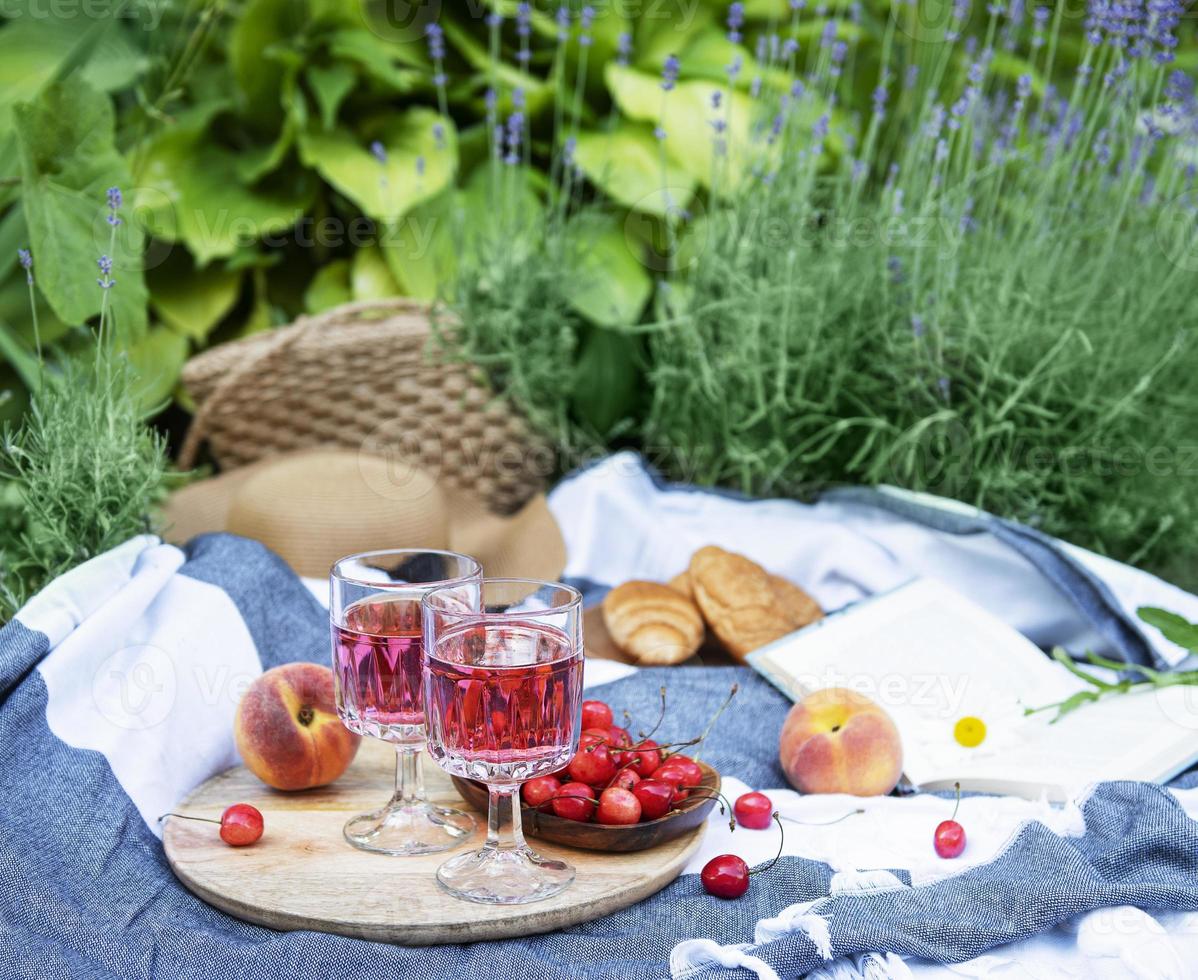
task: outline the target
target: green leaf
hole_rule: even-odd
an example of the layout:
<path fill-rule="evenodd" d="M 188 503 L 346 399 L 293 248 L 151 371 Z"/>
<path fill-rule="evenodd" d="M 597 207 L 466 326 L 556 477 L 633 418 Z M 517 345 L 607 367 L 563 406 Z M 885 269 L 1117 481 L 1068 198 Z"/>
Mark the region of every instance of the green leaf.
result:
<path fill-rule="evenodd" d="M 323 265 L 316 273 L 304 294 L 304 305 L 308 313 L 315 314 L 351 301 L 353 297 L 350 284 L 351 262 L 347 259 L 338 259 Z"/>
<path fill-rule="evenodd" d="M 726 92 L 725 86 L 705 81 L 680 82 L 671 92 L 662 92 L 659 78 L 615 64 L 608 64 L 606 76 L 609 88 L 620 109 L 633 119 L 661 126 L 666 132 L 665 146 L 668 157 L 704 186 L 711 186 L 713 175 L 719 173 L 735 188 L 755 164 L 766 163 L 779 150 L 766 147 L 751 138 L 753 118 L 757 110 L 752 99 L 741 91 Z M 727 148 L 727 158 L 718 156 L 713 127 L 704 123 L 713 117 L 712 94 L 721 92 L 721 113 L 727 125 L 723 138 Z M 804 118 L 815 113 L 813 103 L 805 98 L 800 114 Z"/>
<path fill-rule="evenodd" d="M 149 330 L 143 338 L 128 349 L 127 354 L 137 378 L 133 388 L 134 394 L 143 411 L 152 411 L 168 401 L 177 382 L 188 352 L 188 342 L 186 338 L 165 327 L 156 327 Z"/>
<path fill-rule="evenodd" d="M 267 235 L 285 232 L 302 216 L 314 197 L 316 183 L 304 172 L 280 171 L 258 186 L 246 186 L 239 177 L 240 155 L 205 137 L 205 126 L 178 124 L 160 131 L 143 153 L 136 206 L 156 235 L 168 241 L 184 241 L 201 267 L 215 258 L 226 257 Z"/>
<path fill-rule="evenodd" d="M 312 66 L 307 69 L 306 76 L 319 107 L 323 126 L 327 131 L 334 128 L 339 107 L 344 99 L 354 87 L 357 77 L 352 68 L 342 63 L 336 63 L 327 68 Z"/>
<path fill-rule="evenodd" d="M 622 121 L 610 132 L 579 133 L 574 159 L 576 164 L 594 184 L 616 202 L 633 209 L 664 216 L 675 212 L 689 203 L 695 188 L 695 178 L 672 159 L 653 136 L 652 129 L 647 125 Z"/>
<path fill-rule="evenodd" d="M 570 305 L 593 323 L 603 326 L 631 326 L 637 322 L 652 289 L 652 284 L 646 267 L 639 259 L 639 241 L 626 237 L 622 224 L 611 221 L 600 227 L 588 220 L 579 220 L 570 233 L 571 237 L 565 261 L 563 292 Z"/>
<path fill-rule="evenodd" d="M 249 0 L 234 24 L 229 43 L 229 62 L 235 79 L 245 97 L 245 115 L 261 128 L 272 127 L 281 114 L 282 94 L 287 67 L 275 54 L 279 48 L 297 37 L 307 21 L 308 7 L 304 0 Z"/>
<path fill-rule="evenodd" d="M 36 348 L 30 304 L 29 290 L 24 271 L 18 270 L 0 285 L 0 319 L 6 322 L 28 351 L 33 352 Z M 38 332 L 43 349 L 66 335 L 71 326 L 58 318 L 42 294 L 35 289 L 34 293 L 38 316 Z"/>
<path fill-rule="evenodd" d="M 717 12 L 712 4 L 695 4 L 690 7 L 688 16 L 680 20 L 676 18 L 641 16 L 636 25 L 633 54 L 637 66 L 659 75 L 667 57 L 672 54 L 679 55 L 696 35 L 714 29 L 719 30 Z"/>
<path fill-rule="evenodd" d="M 452 124 L 430 109 L 414 108 L 402 113 L 387 115 L 360 136 L 342 128 L 327 133 L 313 126 L 300 135 L 300 155 L 305 165 L 316 169 L 327 182 L 347 197 L 366 214 L 383 222 L 395 222 L 418 203 L 434 198 L 451 183 L 457 162 L 456 137 Z M 386 149 L 386 163 L 380 163 L 368 148 L 376 138 Z M 444 125 L 445 148 L 438 147 L 433 128 L 440 122 Z M 423 174 L 417 161 L 423 161 Z"/>
<path fill-rule="evenodd" d="M 353 298 L 358 301 L 390 298 L 402 294 L 399 285 L 389 270 L 387 263 L 379 247 L 371 245 L 359 249 L 354 253 L 350 277 Z"/>
<path fill-rule="evenodd" d="M 443 287 L 449 284 L 456 274 L 457 258 L 453 225 L 459 201 L 457 193 L 449 190 L 430 201 L 414 208 L 398 222 L 388 228 L 381 243 L 387 265 L 404 295 L 426 301 L 437 299 Z"/>
<path fill-rule="evenodd" d="M 605 436 L 621 421 L 634 415 L 642 380 L 636 337 L 601 328 L 592 328 L 584 341 L 574 372 L 574 384 L 571 398 L 574 414 L 601 436 Z"/>
<path fill-rule="evenodd" d="M 369 31 L 349 29 L 335 32 L 327 37 L 327 49 L 333 58 L 354 62 L 378 83 L 397 92 L 405 93 L 429 82 L 429 67 L 423 56 L 423 44 L 390 44 Z"/>
<path fill-rule="evenodd" d="M 1171 642 L 1191 652 L 1198 652 L 1198 624 L 1193 624 L 1178 614 L 1154 607 L 1140 607 L 1136 613 L 1142 621 L 1156 628 Z"/>
<path fill-rule="evenodd" d="M 159 317 L 176 332 L 195 341 L 203 341 L 232 308 L 238 299 L 242 274 L 213 265 L 201 269 L 194 268 L 190 256 L 176 249 L 169 260 L 147 274 L 151 304 Z"/>
<path fill-rule="evenodd" d="M 113 259 L 115 286 L 108 291 L 108 308 L 116 328 L 130 341 L 142 335 L 146 325 L 146 289 L 141 266 L 144 238 L 136 222 L 127 220 L 115 230 L 105 222 L 107 189 L 112 186 L 130 188 L 131 176 L 114 143 L 114 118 L 109 99 L 75 75 L 46 89 L 35 101 L 17 106 L 14 115 L 22 169 L 22 201 L 35 263 L 37 285 L 61 320 L 79 324 L 100 313 L 103 291 L 97 286 L 97 256 L 107 254 Z"/>

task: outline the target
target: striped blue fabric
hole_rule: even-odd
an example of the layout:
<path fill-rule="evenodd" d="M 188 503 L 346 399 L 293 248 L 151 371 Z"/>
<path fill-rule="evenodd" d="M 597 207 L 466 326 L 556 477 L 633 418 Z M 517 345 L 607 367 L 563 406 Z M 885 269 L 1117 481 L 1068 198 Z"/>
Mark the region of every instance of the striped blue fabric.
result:
<path fill-rule="evenodd" d="M 138 728 L 128 714 L 112 714 L 114 732 L 81 736 L 91 747 L 69 744 L 70 719 L 59 719 L 51 702 L 66 695 L 71 665 L 56 662 L 71 640 L 29 628 L 27 616 L 0 628 L 0 978 L 253 979 L 316 976 L 368 978 L 487 976 L 544 980 L 674 977 L 708 980 L 803 975 L 840 956 L 886 952 L 950 962 L 1051 927 L 1088 910 L 1118 904 L 1165 910 L 1198 910 L 1198 828 L 1166 790 L 1145 784 L 1110 783 L 1097 786 L 1083 805 L 1086 833 L 1062 838 L 1036 822 L 1025 825 L 997 860 L 943 881 L 912 888 L 907 872 L 895 868 L 882 889 L 833 894 L 833 869 L 820 862 L 787 856 L 736 903 L 709 898 L 695 875 L 685 875 L 657 895 L 625 911 L 570 929 L 524 940 L 412 949 L 308 932 L 279 933 L 239 921 L 194 898 L 172 876 L 153 828 L 128 791 L 123 748 L 147 739 L 186 709 L 184 656 L 202 666 L 219 652 L 204 642 L 212 629 L 244 630 L 259 669 L 290 660 L 328 661 L 325 613 L 283 563 L 257 544 L 222 534 L 198 539 L 177 557 L 150 544 L 132 563 L 134 581 L 143 572 L 161 576 L 156 598 L 119 593 L 80 620 L 75 635 L 112 603 L 128 601 L 141 610 L 127 642 L 100 636 L 115 649 L 81 686 L 102 701 L 110 665 L 132 644 L 163 644 L 166 636 L 189 636 L 188 647 L 168 650 L 175 672 L 153 687 L 153 695 L 173 698 L 166 716 Z M 659 686 L 667 680 L 673 705 L 662 734 L 666 739 L 693 735 L 696 720 L 711 716 L 734 677 L 742 689 L 711 735 L 706 758 L 723 772 L 756 787 L 784 785 L 776 760 L 776 736 L 789 703 L 748 669 L 697 668 L 683 671 L 644 670 L 604 688 L 602 696 L 641 717 L 655 717 Z M 676 946 L 696 938 L 713 942 L 680 958 Z M 223 673 L 215 671 L 194 691 L 217 691 Z M 214 694 L 211 715 L 223 727 L 226 703 Z M 202 725 L 188 734 L 202 744 Z"/>

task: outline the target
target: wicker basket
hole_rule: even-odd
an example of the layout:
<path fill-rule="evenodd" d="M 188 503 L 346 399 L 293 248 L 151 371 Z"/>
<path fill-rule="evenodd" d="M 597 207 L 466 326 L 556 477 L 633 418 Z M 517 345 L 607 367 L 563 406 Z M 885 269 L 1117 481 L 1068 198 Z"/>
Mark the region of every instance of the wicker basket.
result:
<path fill-rule="evenodd" d="M 452 486 L 478 494 L 497 513 L 511 513 L 542 489 L 554 463 L 552 446 L 532 433 L 525 419 L 492 393 L 468 367 L 439 357 L 431 340 L 429 307 L 406 300 L 350 304 L 314 317 L 303 317 L 291 326 L 215 347 L 191 359 L 183 370 L 182 380 L 198 409 L 179 456 L 180 468 L 191 468 L 204 441 L 222 469 L 233 469 L 272 454 L 320 446 L 340 446 L 383 455 L 399 454 Z"/>

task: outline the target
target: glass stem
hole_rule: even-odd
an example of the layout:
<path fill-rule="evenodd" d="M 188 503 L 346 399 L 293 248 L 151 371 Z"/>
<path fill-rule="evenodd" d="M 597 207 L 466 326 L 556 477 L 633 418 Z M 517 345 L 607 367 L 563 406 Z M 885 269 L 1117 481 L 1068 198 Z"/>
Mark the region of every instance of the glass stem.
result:
<path fill-rule="evenodd" d="M 422 754 L 419 748 L 406 745 L 396 745 L 396 787 L 391 806 L 394 807 L 421 805 L 426 802 L 425 790 L 423 781 Z"/>
<path fill-rule="evenodd" d="M 488 825 L 485 850 L 520 850 L 526 847 L 522 829 L 521 811 L 515 794 L 519 787 L 489 785 Z M 511 826 L 506 836 L 501 830 L 501 805 L 505 798 L 511 801 Z"/>

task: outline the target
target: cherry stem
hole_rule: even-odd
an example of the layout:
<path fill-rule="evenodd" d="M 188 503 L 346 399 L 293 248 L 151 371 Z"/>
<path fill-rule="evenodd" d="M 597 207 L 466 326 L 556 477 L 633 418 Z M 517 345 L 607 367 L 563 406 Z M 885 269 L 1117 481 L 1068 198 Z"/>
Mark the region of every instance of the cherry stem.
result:
<path fill-rule="evenodd" d="M 782 855 L 782 852 L 785 840 L 784 828 L 781 822 L 781 816 L 776 810 L 772 815 L 773 819 L 777 824 L 779 828 L 781 836 L 778 850 L 774 858 L 767 864 L 749 870 L 748 874 L 750 875 L 770 870 L 775 865 Z"/>
<path fill-rule="evenodd" d="M 183 819 L 220 824 L 221 822 L 219 819 L 207 818 L 197 816 L 187 815 L 172 812 L 168 812 L 158 817 L 158 823 L 164 820 L 168 817 L 175 817 Z"/>
<path fill-rule="evenodd" d="M 678 788 L 692 794 L 695 799 L 714 799 L 719 801 L 721 814 L 727 812 L 729 816 L 730 831 L 735 831 L 736 823 L 734 809 L 729 799 L 719 791 L 703 785 L 693 786 L 680 786 Z"/>
<path fill-rule="evenodd" d="M 778 814 L 781 818 L 796 824 L 806 826 L 828 826 L 836 824 L 850 818 L 851 816 L 864 814 L 866 810 L 860 809 L 856 809 L 830 821 L 812 822 L 806 821 L 802 821 L 792 817 Z"/>
<path fill-rule="evenodd" d="M 703 743 L 722 714 L 727 708 L 739 690 L 739 685 L 734 682 L 727 697 L 710 721 L 702 734 L 695 743 L 699 750 L 694 754 L 694 758 L 697 762 L 700 756 Z"/>
<path fill-rule="evenodd" d="M 961 800 L 961 787 L 959 782 L 954 783 L 956 794 L 956 800 L 953 813 L 949 820 L 955 820 Z"/>
<path fill-rule="evenodd" d="M 651 737 L 660 727 L 664 720 L 666 709 L 667 686 L 663 685 L 659 688 L 660 698 L 660 705 L 659 716 L 653 727 L 648 732 L 640 731 L 638 737 L 643 740 Z"/>

